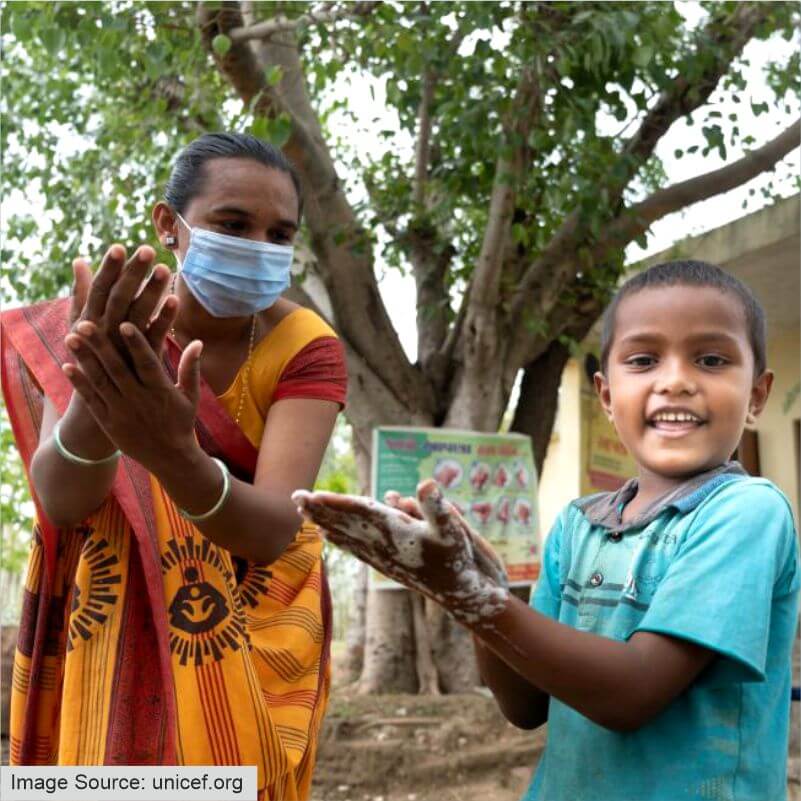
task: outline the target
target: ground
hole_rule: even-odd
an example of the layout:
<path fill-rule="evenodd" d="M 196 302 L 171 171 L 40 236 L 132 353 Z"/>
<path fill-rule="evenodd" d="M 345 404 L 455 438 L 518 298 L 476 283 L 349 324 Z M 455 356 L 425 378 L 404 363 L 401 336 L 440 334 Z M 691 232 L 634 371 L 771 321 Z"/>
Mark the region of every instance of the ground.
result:
<path fill-rule="evenodd" d="M 433 697 L 396 695 L 357 696 L 345 687 L 334 691 L 322 734 L 311 801 L 520 801 L 544 744 L 544 731 L 523 732 L 504 722 L 492 701 L 478 694 Z M 801 756 L 791 757 L 787 801 L 801 801 Z"/>
<path fill-rule="evenodd" d="M 545 731 L 524 732 L 506 723 L 484 689 L 467 694 L 434 697 L 401 695 L 358 696 L 352 687 L 342 685 L 338 668 L 340 648 L 335 649 L 333 692 L 321 735 L 311 801 L 520 801 L 544 745 Z M 798 732 L 801 725 L 800 704 L 795 703 L 787 801 L 801 801 L 801 755 Z M 2 764 L 7 764 L 7 741 L 4 737 L 0 745 Z"/>
<path fill-rule="evenodd" d="M 329 710 L 322 730 L 311 801 L 520 801 L 545 743 L 545 728 L 533 732 L 521 731 L 505 721 L 484 689 L 469 694 L 432 697 L 400 695 L 358 696 L 352 687 L 341 685 L 340 658 L 343 651 L 334 644 L 333 689 Z M 798 735 L 800 703 L 793 703 L 794 713 L 787 801 L 801 801 L 801 752 Z"/>
<path fill-rule="evenodd" d="M 543 732 L 523 732 L 505 722 L 492 700 L 479 693 L 435 697 L 399 695 L 359 696 L 346 687 L 334 691 L 322 733 L 312 795 L 313 801 L 493 801 L 518 801 L 529 782 L 533 767 L 544 745 Z"/>

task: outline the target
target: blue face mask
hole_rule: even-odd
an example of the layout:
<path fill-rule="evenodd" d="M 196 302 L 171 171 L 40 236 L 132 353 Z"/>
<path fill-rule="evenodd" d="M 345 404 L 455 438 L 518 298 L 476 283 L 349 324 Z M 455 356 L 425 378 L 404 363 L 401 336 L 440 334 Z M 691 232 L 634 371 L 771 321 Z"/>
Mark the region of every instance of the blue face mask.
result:
<path fill-rule="evenodd" d="M 271 307 L 290 284 L 290 272 L 293 256 L 293 247 L 225 235 L 188 225 L 179 213 L 179 218 L 190 232 L 190 244 L 180 269 L 184 280 L 194 297 L 211 315 L 221 318 L 247 316 Z"/>

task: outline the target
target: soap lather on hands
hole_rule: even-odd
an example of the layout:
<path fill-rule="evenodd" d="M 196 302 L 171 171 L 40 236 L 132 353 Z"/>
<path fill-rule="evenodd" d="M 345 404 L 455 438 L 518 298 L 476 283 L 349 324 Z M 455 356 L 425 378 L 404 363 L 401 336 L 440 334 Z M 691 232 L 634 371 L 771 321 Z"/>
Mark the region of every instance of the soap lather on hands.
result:
<path fill-rule="evenodd" d="M 429 479 L 418 484 L 416 501 L 391 492 L 385 495 L 386 505 L 369 498 L 324 492 L 296 491 L 292 497 L 302 515 L 322 528 L 328 540 L 400 583 L 431 598 L 449 610 L 458 621 L 470 626 L 488 622 L 503 611 L 509 598 L 507 577 L 500 559 L 488 543 L 474 531 L 442 495 L 435 481 Z"/>

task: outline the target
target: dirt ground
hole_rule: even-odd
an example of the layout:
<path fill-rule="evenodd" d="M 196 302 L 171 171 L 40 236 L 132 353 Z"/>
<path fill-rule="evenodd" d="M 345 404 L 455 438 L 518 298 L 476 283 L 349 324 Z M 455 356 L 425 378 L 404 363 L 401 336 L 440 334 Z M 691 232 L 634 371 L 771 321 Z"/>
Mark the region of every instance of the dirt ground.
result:
<path fill-rule="evenodd" d="M 323 727 L 312 791 L 312 801 L 520 801 L 544 746 L 545 731 L 523 732 L 506 723 L 489 697 L 481 689 L 466 695 L 436 697 L 400 695 L 358 696 L 351 687 L 338 686 L 335 657 L 334 690 Z M 801 753 L 790 758 L 787 801 L 801 801 Z M 7 739 L 0 742 L 2 764 L 8 764 Z M 799 704 L 794 704 L 794 726 L 799 726 Z"/>
<path fill-rule="evenodd" d="M 535 732 L 521 731 L 505 721 L 485 688 L 469 694 L 433 697 L 401 695 L 358 696 L 352 687 L 342 685 L 340 666 L 342 651 L 334 645 L 333 688 L 328 713 L 323 725 L 311 801 L 520 801 L 545 745 L 545 727 Z M 792 738 L 787 801 L 801 801 L 801 750 L 797 734 Z M 801 726 L 800 704 L 793 703 L 793 730 Z"/>
<path fill-rule="evenodd" d="M 322 734 L 312 793 L 312 801 L 518 801 L 526 788 L 544 743 L 544 733 L 520 731 L 504 721 L 492 700 L 479 693 L 441 697 L 400 695 L 358 696 L 348 689 L 336 689 L 333 694 Z"/>
<path fill-rule="evenodd" d="M 523 732 L 506 723 L 491 700 L 478 694 L 439 697 L 393 695 L 362 697 L 343 687 L 334 691 L 322 735 L 311 801 L 520 801 L 544 745 L 545 731 Z M 787 801 L 801 801 L 801 757 L 791 757 Z"/>

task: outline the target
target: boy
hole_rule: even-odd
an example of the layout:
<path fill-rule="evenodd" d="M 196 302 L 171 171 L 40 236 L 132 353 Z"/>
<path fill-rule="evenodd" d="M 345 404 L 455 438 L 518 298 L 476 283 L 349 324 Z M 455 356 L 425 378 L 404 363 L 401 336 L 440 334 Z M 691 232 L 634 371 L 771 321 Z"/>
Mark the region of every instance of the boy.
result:
<path fill-rule="evenodd" d="M 579 499 L 563 510 L 546 543 L 542 575 L 529 608 L 505 591 L 502 573 L 489 550 L 427 481 L 417 490 L 425 522 L 412 519 L 414 502 L 388 498 L 394 510 L 372 502 L 304 493 L 295 495 L 304 512 L 329 530 L 329 538 L 407 585 L 434 597 L 474 632 L 481 673 L 509 721 L 528 729 L 549 721 L 547 745 L 525 801 L 674 801 L 685 798 L 767 801 L 785 798 L 790 696 L 790 660 L 800 581 L 796 534 L 787 500 L 768 480 L 748 477 L 737 463 L 728 461 L 744 430 L 764 410 L 773 378 L 765 366 L 765 315 L 748 289 L 720 269 L 700 262 L 675 262 L 653 267 L 624 283 L 604 317 L 601 370 L 594 378 L 600 402 L 638 466 L 638 475 L 617 491 Z"/>

